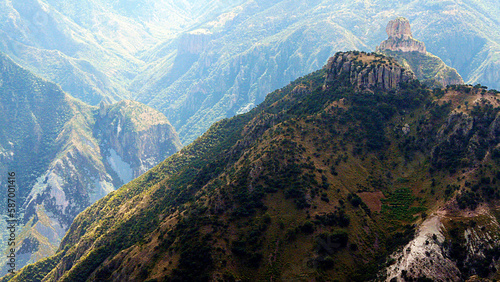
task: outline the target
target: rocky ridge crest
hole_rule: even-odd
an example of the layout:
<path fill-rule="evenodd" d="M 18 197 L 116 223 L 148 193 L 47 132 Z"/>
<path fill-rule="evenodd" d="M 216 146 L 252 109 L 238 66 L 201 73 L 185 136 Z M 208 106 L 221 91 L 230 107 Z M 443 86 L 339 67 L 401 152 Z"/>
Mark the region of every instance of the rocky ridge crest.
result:
<path fill-rule="evenodd" d="M 335 56 L 330 58 L 326 66 L 327 72 L 327 76 L 325 81 L 325 85 L 338 79 L 339 77 L 348 76 L 350 82 L 358 88 L 381 88 L 387 90 L 397 88 L 401 82 L 407 82 L 416 78 L 412 72 L 400 66 L 394 59 L 376 54 L 367 54 L 363 52 L 350 52 L 346 53 L 339 52 Z"/>

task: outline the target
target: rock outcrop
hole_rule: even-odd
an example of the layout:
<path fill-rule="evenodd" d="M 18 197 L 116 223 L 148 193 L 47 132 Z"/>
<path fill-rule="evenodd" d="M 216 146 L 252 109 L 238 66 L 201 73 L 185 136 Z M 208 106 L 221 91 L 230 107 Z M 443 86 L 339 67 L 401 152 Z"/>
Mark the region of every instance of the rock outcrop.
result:
<path fill-rule="evenodd" d="M 325 87 L 339 78 L 348 77 L 350 82 L 355 85 L 358 89 L 371 88 L 393 89 L 398 87 L 401 82 L 407 82 L 415 78 L 414 74 L 410 71 L 400 66 L 394 59 L 376 54 L 368 54 L 361 52 L 348 52 L 344 53 L 340 52 L 330 58 L 326 66 L 327 72 L 327 76 L 325 82 Z"/>
<path fill-rule="evenodd" d="M 166 158 L 179 150 L 182 146 L 174 129 L 165 116 L 161 113 L 138 102 L 128 100 L 124 100 L 113 105 L 103 112 L 102 107 L 100 110 L 100 119 L 96 119 L 96 131 L 97 135 L 103 142 L 104 150 L 110 161 L 113 158 L 115 153 L 122 160 L 130 165 L 130 170 L 131 174 L 125 175 L 126 179 L 121 179 L 125 183 L 139 176 Z"/>
<path fill-rule="evenodd" d="M 443 234 L 444 227 L 437 215 L 422 223 L 415 238 L 410 242 L 400 251 L 391 258 L 396 262 L 387 268 L 387 282 L 394 281 L 405 281 L 409 277 L 414 279 L 418 279 L 424 277 L 437 281 L 460 281 L 460 271 L 456 265 L 448 256 L 444 247 L 446 238 Z"/>
<path fill-rule="evenodd" d="M 406 18 L 400 17 L 396 19 L 391 21 L 390 21 L 386 28 L 386 31 L 388 35 L 388 39 L 384 41 L 377 47 L 377 51 L 389 50 L 393 51 L 412 52 L 426 53 L 426 48 L 424 43 L 417 40 L 413 38 L 409 21 Z"/>

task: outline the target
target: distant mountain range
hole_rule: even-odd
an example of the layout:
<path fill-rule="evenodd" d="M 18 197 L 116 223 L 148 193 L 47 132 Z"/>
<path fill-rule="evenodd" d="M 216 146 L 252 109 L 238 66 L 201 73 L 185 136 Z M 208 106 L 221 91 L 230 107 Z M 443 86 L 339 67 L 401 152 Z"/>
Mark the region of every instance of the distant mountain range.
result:
<path fill-rule="evenodd" d="M 500 128 L 498 91 L 463 85 L 434 90 L 417 81 L 414 74 L 397 63 L 395 59 L 380 54 L 355 51 L 335 54 L 325 67 L 269 94 L 263 103 L 247 113 L 217 122 L 202 136 L 143 175 L 108 195 L 77 216 L 54 256 L 25 267 L 15 276 L 4 277 L 3 281 L 273 281 L 277 280 L 368 281 L 375 278 L 384 281 L 460 281 L 483 278 L 499 279 L 497 268 L 500 257 L 500 238 L 498 201 L 500 197 L 500 152 L 498 147 Z"/>
<path fill-rule="evenodd" d="M 20 225 L 18 267 L 34 262 L 15 277 L 4 277 L 3 281 L 58 281 L 143 279 L 182 281 L 197 279 L 247 280 L 311 278 L 396 278 L 466 279 L 473 274 L 496 278 L 491 270 L 499 258 L 496 199 L 500 198 L 497 186 L 498 92 L 480 84 L 500 87 L 500 22 L 495 18 L 500 9 L 495 1 L 303 1 L 81 1 L 73 3 L 46 0 L 0 1 L 0 49 L 10 57 L 0 54 L 0 174 L 14 169 L 19 175 Z M 464 250 L 468 234 L 475 234 L 475 249 Z M 351 49 L 362 50 L 337 54 L 319 70 L 336 51 Z M 369 265 L 365 269 L 352 262 L 360 260 Z M 299 251 L 300 262 L 288 258 Z M 117 192 L 106 195 L 137 177 Z M 178 154 L 166 158 L 194 140 Z"/>
<path fill-rule="evenodd" d="M 38 77 L 16 64 L 4 55 L 0 54 L 0 125 L 0 172 L 3 176 L 12 171 L 16 173 L 18 184 L 17 198 L 18 216 L 20 221 L 17 240 L 18 268 L 53 254 L 76 215 L 105 195 L 140 175 L 181 148 L 180 142 L 176 132 L 163 114 L 138 102 L 125 100 L 111 105 L 101 104 L 99 108 L 84 103 L 63 92 L 59 86 Z M 1 220 L 2 230 L 0 244 L 7 246 L 5 232 L 5 221 Z M 5 258 L 1 258 L 2 273 L 6 274 Z M 8 178 L 1 178 L 0 184 L 5 186 Z M 5 200 L 0 205 L 5 211 Z"/>
<path fill-rule="evenodd" d="M 0 49 L 10 55 L 17 62 L 44 77 L 55 82 L 72 95 L 95 106 L 103 99 L 109 102 L 125 99 L 131 99 L 147 104 L 164 113 L 178 131 L 182 142 L 186 144 L 198 137 L 215 121 L 247 111 L 262 101 L 268 92 L 284 86 L 290 81 L 321 67 L 332 54 L 340 50 L 354 50 L 372 51 L 386 38 L 385 27 L 388 21 L 400 15 L 408 18 L 413 25 L 414 37 L 426 43 L 427 51 L 439 57 L 449 66 L 456 69 L 466 83 L 487 85 L 493 88 L 500 88 L 500 24 L 496 16 L 500 11 L 496 1 L 459 0 L 439 1 L 424 0 L 395 2 L 386 0 L 360 1 L 293 1 L 289 0 L 259 1 L 120 1 L 108 2 L 93 0 L 64 3 L 46 0 L 31 0 L 26 3 L 1 1 Z"/>

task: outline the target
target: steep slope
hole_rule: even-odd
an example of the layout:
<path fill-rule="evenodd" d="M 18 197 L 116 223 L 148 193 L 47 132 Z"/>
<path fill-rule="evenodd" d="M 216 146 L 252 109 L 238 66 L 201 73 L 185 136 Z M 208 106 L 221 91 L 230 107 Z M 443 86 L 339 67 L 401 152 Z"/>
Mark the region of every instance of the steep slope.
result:
<path fill-rule="evenodd" d="M 108 106 L 102 105 L 101 109 L 87 105 L 66 94 L 56 85 L 40 78 L 21 68 L 4 55 L 0 55 L 1 80 L 0 89 L 0 105 L 1 109 L 0 148 L 1 155 L 0 172 L 4 175 L 11 171 L 16 172 L 19 190 L 17 194 L 18 217 L 20 222 L 17 244 L 18 267 L 53 254 L 76 215 L 102 197 L 141 174 L 178 150 L 181 146 L 175 131 L 164 115 L 138 102 L 124 101 Z M 6 274 L 6 265 L 2 262 L 2 272 Z M 7 179 L 1 179 L 0 183 L 4 186 Z M 1 203 L 3 209 L 6 203 Z"/>
<path fill-rule="evenodd" d="M 416 225 L 433 216 L 437 207 L 459 212 L 485 201 L 493 217 L 498 217 L 497 155 L 499 115 L 497 92 L 463 86 L 432 91 L 417 81 L 393 59 L 377 54 L 351 52 L 335 54 L 324 68 L 269 94 L 264 102 L 248 113 L 217 122 L 201 137 L 151 170 L 100 200 L 78 216 L 61 243 L 57 255 L 23 269 L 15 276 L 4 277 L 4 281 L 200 281 L 318 280 L 363 281 L 375 278 L 390 279 L 392 274 L 424 278 L 407 269 L 378 273 L 384 266 L 400 262 L 390 256 L 406 244 L 412 244 Z M 487 277 L 491 273 L 483 268 L 498 259 L 498 233 L 477 236 L 478 245 L 488 255 L 481 265 L 465 263 L 457 254 L 474 255 L 473 251 L 460 252 L 465 245 L 462 231 L 446 229 L 446 235 L 436 235 L 436 243 L 450 259 L 449 265 L 462 278 L 475 272 Z M 485 231 L 494 230 L 478 221 L 474 228 Z M 479 244 L 490 237 L 491 245 Z"/>
<path fill-rule="evenodd" d="M 400 17 L 389 22 L 386 29 L 389 38 L 381 43 L 377 48 L 377 52 L 396 58 L 401 65 L 414 72 L 417 78 L 421 81 L 431 86 L 440 87 L 456 84 L 464 84 L 462 77 L 458 74 L 456 70 L 448 66 L 439 58 L 426 51 L 425 44 L 413 38 L 409 21 L 406 18 Z"/>

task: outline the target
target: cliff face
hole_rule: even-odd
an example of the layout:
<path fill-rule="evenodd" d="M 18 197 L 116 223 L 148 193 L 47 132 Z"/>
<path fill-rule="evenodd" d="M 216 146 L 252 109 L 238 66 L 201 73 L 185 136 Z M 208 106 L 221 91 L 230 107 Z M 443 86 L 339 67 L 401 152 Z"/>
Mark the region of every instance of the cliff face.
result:
<path fill-rule="evenodd" d="M 397 88 L 401 82 L 407 82 L 415 78 L 414 74 L 402 67 L 393 59 L 377 55 L 368 55 L 365 53 L 342 53 L 338 52 L 335 56 L 330 58 L 326 66 L 327 74 L 325 84 L 333 82 L 340 77 L 347 76 L 350 82 L 358 88 L 371 88 L 378 87 L 386 90 L 390 89 Z"/>
<path fill-rule="evenodd" d="M 212 38 L 212 34 L 210 31 L 203 29 L 199 29 L 184 34 L 180 36 L 179 40 L 178 49 L 178 54 L 183 54 L 187 53 L 192 54 L 200 54 L 206 50 L 208 44 Z"/>
<path fill-rule="evenodd" d="M 18 268 L 53 254 L 76 215 L 93 203 L 149 169 L 179 149 L 181 145 L 176 133 L 164 115 L 138 102 L 124 101 L 99 109 L 83 103 L 67 95 L 58 86 L 39 78 L 24 70 L 5 57 L 0 57 L 0 108 L 4 110 L 0 118 L 0 123 L 12 125 L 0 128 L 0 172 L 14 171 L 18 177 L 19 184 L 18 199 L 20 230 L 17 243 Z"/>
<path fill-rule="evenodd" d="M 384 41 L 377 47 L 377 51 L 389 50 L 393 51 L 412 52 L 426 53 L 426 49 L 425 44 L 413 38 L 409 21 L 405 18 L 400 17 L 394 20 L 390 21 L 386 28 L 386 32 L 388 36 L 388 39 Z"/>
<path fill-rule="evenodd" d="M 113 158 L 118 157 L 125 162 L 130 165 L 130 170 L 124 172 L 122 181 L 125 183 L 137 177 L 161 161 L 167 156 L 171 155 L 182 147 L 175 131 L 165 116 L 159 112 L 138 102 L 128 100 L 124 100 L 108 107 L 101 103 L 99 113 L 94 131 L 95 135 L 100 138 L 104 152 L 110 165 L 116 164 Z"/>

